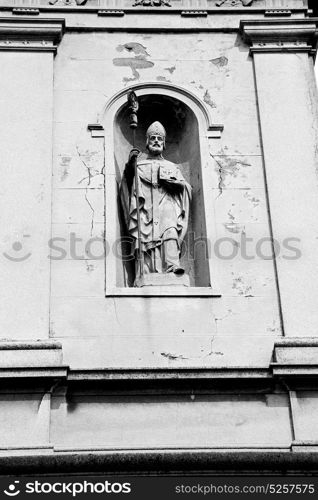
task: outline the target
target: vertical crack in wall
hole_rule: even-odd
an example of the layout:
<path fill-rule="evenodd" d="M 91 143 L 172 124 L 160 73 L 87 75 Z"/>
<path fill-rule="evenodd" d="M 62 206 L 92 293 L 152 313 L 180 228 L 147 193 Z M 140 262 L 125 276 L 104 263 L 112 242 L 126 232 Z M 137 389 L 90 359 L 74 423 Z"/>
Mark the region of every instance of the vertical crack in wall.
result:
<path fill-rule="evenodd" d="M 210 155 L 218 166 L 218 174 L 219 178 L 218 187 L 219 193 L 217 197 L 218 199 L 223 193 L 223 189 L 225 188 L 225 184 L 224 182 L 225 178 L 225 174 L 224 169 L 222 165 L 215 157 L 211 152 Z"/>
<path fill-rule="evenodd" d="M 91 203 L 88 198 L 88 191 L 91 181 L 92 175 L 90 169 L 90 168 L 83 159 L 78 146 L 76 146 L 76 149 L 80 159 L 82 163 L 86 169 L 88 173 L 87 179 L 88 179 L 87 185 L 85 188 L 85 199 L 90 208 L 91 212 L 92 212 L 91 223 L 91 228 L 90 233 L 91 237 L 93 235 L 94 225 L 95 211 Z M 85 179 L 83 179 L 79 182 L 81 182 Z"/>

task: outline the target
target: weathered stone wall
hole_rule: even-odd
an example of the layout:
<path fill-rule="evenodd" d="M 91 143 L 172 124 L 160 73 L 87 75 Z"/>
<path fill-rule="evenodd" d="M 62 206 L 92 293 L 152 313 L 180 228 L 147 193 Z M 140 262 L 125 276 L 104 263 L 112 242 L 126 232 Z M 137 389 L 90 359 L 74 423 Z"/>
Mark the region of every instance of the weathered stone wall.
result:
<path fill-rule="evenodd" d="M 51 336 L 64 342 L 67 361 L 75 366 L 113 365 L 142 366 L 179 365 L 268 364 L 274 335 L 281 334 L 273 262 L 257 256 L 255 246 L 260 238 L 270 236 L 252 64 L 247 48 L 236 33 L 163 34 L 103 33 L 76 33 L 64 36 L 55 64 L 55 85 L 53 234 L 67 239 L 68 246 L 70 230 L 85 241 L 78 245 L 80 258 L 74 261 L 69 254 L 65 259 L 52 262 Z M 103 260 L 93 260 L 85 255 L 84 247 L 89 238 L 104 234 L 103 139 L 90 137 L 87 126 L 101 116 L 106 102 L 123 87 L 144 81 L 168 82 L 190 90 L 209 107 L 214 122 L 225 124 L 222 139 L 208 139 L 210 156 L 206 158 L 204 168 L 211 170 L 211 183 L 207 188 L 206 210 L 214 213 L 217 239 L 228 238 L 234 241 L 223 241 L 211 251 L 219 254 L 212 269 L 212 283 L 223 296 L 219 298 L 104 298 L 105 277 Z M 253 260 L 244 259 L 238 246 L 242 235 L 254 239 L 248 250 Z M 102 249 L 98 242 L 92 252 L 100 253 Z M 263 245 L 264 254 L 270 252 L 270 245 Z M 237 257 L 227 258 L 237 252 Z M 232 350 L 234 340 L 237 349 Z"/>
<path fill-rule="evenodd" d="M 207 2 L 172 1 L 172 8 L 134 9 L 128 0 L 116 4 L 93 0 L 85 6 L 61 2 L 49 6 L 42 0 L 26 13 L 4 10 L 0 26 L 0 54 L 3 67 L 1 109 L 4 165 L 1 214 L 2 250 L 16 256 L 26 249 L 32 255 L 18 263 L 3 254 L 1 262 L 2 296 L 0 358 L 0 461 L 18 454 L 63 460 L 69 452 L 82 459 L 89 449 L 91 464 L 101 450 L 112 459 L 112 450 L 141 449 L 159 448 L 161 454 L 201 448 L 224 454 L 248 449 L 251 464 L 260 450 L 268 471 L 283 452 L 292 461 L 305 463 L 308 451 L 317 451 L 317 306 L 317 238 L 315 224 L 317 207 L 317 95 L 312 62 L 316 21 L 308 19 L 307 3 L 300 0 L 270 0 Z M 180 100 L 190 95 L 210 115 L 212 124 L 225 126 L 200 132 L 204 201 L 211 240 L 211 287 L 194 289 L 187 294 L 124 293 L 122 289 L 109 292 L 108 276 L 114 274 L 114 255 L 103 256 L 103 244 L 116 230 L 116 176 L 113 169 L 112 132 L 107 105 L 120 91 L 148 83 L 180 93 Z M 287 237 L 300 238 L 301 259 L 293 260 L 297 244 L 286 247 Z M 272 260 L 271 236 L 280 244 L 278 259 Z M 22 248 L 11 243 L 27 238 L 31 237 Z M 269 466 L 265 454 L 276 453 Z"/>

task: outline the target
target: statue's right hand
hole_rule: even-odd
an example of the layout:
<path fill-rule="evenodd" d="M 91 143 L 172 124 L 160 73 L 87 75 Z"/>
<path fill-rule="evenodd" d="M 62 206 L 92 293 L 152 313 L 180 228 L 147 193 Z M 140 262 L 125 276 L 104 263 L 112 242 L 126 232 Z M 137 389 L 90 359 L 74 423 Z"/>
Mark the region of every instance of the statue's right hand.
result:
<path fill-rule="evenodd" d="M 140 152 L 140 150 L 136 148 L 134 148 L 130 151 L 129 155 L 129 159 L 128 160 L 129 164 L 130 164 L 134 163 L 138 156 L 139 156 Z"/>

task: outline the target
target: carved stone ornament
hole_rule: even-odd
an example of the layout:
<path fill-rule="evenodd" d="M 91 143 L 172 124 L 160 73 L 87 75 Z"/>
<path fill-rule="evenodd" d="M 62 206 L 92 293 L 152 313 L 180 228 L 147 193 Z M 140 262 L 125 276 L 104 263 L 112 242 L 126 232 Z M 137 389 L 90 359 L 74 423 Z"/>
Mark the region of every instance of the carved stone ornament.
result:
<path fill-rule="evenodd" d="M 135 255 L 135 287 L 154 285 L 164 286 L 180 284 L 185 287 L 190 285 L 189 278 L 181 264 L 181 245 L 188 228 L 190 204 L 192 193 L 192 187 L 185 179 L 178 165 L 165 159 L 162 154 L 165 148 L 166 132 L 163 126 L 159 121 L 155 121 L 148 128 L 146 134 L 146 152 L 142 154 L 135 147 L 131 151 L 124 172 L 120 188 L 120 195 L 124 217 L 124 223 L 132 241 L 131 255 Z M 132 127 L 137 128 L 137 120 L 138 100 L 130 98 L 130 118 Z"/>
<path fill-rule="evenodd" d="M 87 1 L 88 0 L 49 0 L 49 4 L 51 5 L 60 4 L 68 6 L 75 5 L 85 5 Z"/>
<path fill-rule="evenodd" d="M 137 6 L 152 7 L 157 7 L 164 6 L 171 7 L 171 3 L 170 0 L 135 0 L 135 2 L 133 5 L 133 7 Z"/>
<path fill-rule="evenodd" d="M 216 2 L 216 6 L 219 7 L 223 5 L 223 4 L 233 6 L 233 7 L 241 5 L 246 6 L 251 6 L 253 2 L 253 0 L 219 0 Z"/>

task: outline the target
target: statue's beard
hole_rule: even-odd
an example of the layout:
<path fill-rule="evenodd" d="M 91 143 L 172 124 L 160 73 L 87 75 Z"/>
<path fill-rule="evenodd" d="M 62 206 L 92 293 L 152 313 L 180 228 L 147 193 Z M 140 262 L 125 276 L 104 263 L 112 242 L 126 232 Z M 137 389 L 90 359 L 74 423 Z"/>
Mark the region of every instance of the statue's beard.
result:
<path fill-rule="evenodd" d="M 148 146 L 148 149 L 151 154 L 157 156 L 162 154 L 163 148 L 159 145 L 154 145 L 152 146 Z"/>

